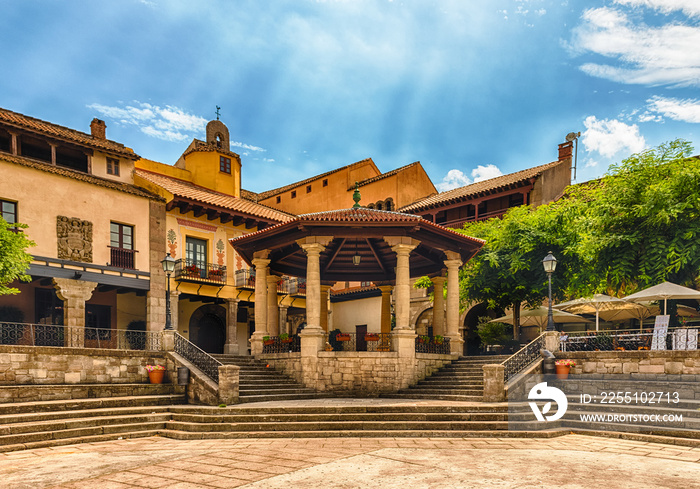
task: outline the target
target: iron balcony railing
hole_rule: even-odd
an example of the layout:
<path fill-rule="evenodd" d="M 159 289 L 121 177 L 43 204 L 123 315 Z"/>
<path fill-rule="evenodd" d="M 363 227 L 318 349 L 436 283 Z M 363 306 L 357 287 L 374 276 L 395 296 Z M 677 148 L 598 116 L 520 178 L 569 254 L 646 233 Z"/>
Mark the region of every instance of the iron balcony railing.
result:
<path fill-rule="evenodd" d="M 507 359 L 502 364 L 504 367 L 504 379 L 506 383 L 514 376 L 524 370 L 536 361 L 542 358 L 541 355 L 541 350 L 545 348 L 545 335 L 544 333 L 522 348 Z"/>
<path fill-rule="evenodd" d="M 306 291 L 306 279 L 286 276 L 277 278 L 277 292 L 281 294 L 298 295 L 305 295 Z M 235 285 L 237 288 L 250 289 L 255 289 L 255 278 L 256 274 L 254 269 L 240 269 L 235 271 Z"/>
<path fill-rule="evenodd" d="M 392 335 L 389 333 L 367 333 L 358 336 L 356 333 L 345 333 L 333 331 L 325 337 L 325 343 L 331 347 L 333 351 L 356 351 L 379 352 L 387 352 L 392 350 Z"/>
<path fill-rule="evenodd" d="M 415 349 L 416 353 L 450 354 L 450 338 L 438 336 L 429 336 L 423 335 L 421 336 L 417 336 L 415 340 Z"/>
<path fill-rule="evenodd" d="M 193 364 L 212 380 L 218 384 L 219 380 L 219 372 L 218 367 L 223 364 L 175 331 L 175 352 L 183 357 Z"/>
<path fill-rule="evenodd" d="M 55 325 L 24 323 L 0 322 L 0 344 L 28 346 L 44 346 L 82 348 L 90 348 L 158 351 L 162 349 L 162 332 L 156 332 L 122 329 L 112 329 L 81 327 L 70 327 L 62 325 Z"/>
<path fill-rule="evenodd" d="M 110 247 L 110 266 L 120 268 L 131 269 L 135 269 L 135 256 L 136 250 L 120 248 L 116 247 Z"/>
<path fill-rule="evenodd" d="M 235 286 L 238 288 L 242 288 L 255 289 L 255 269 L 240 269 L 235 271 Z"/>
<path fill-rule="evenodd" d="M 198 282 L 225 285 L 227 280 L 226 271 L 226 267 L 222 265 L 207 263 L 185 259 L 178 259 L 175 264 L 174 276 L 175 280 L 181 281 Z"/>
<path fill-rule="evenodd" d="M 560 337 L 561 351 L 642 351 L 654 349 L 679 350 L 697 350 L 698 344 L 699 328 L 669 328 L 667 334 L 654 342 L 654 331 L 650 329 L 631 331 L 609 331 L 566 333 Z"/>
<path fill-rule="evenodd" d="M 270 353 L 276 353 L 299 352 L 301 351 L 301 344 L 299 336 L 293 335 L 286 338 L 281 338 L 278 336 L 270 336 L 263 338 L 263 354 Z"/>

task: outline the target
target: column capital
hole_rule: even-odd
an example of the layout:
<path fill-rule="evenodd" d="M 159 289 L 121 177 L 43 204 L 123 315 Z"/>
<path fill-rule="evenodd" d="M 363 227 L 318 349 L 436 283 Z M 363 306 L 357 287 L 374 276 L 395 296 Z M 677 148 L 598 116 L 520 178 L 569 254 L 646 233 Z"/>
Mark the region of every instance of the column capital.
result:
<path fill-rule="evenodd" d="M 322 247 L 321 252 L 334 238 L 334 236 L 308 236 L 298 240 L 295 242 L 306 251 L 307 249 L 306 245 L 318 245 Z"/>
<path fill-rule="evenodd" d="M 265 250 L 261 250 L 254 252 L 253 257 L 253 261 L 256 259 L 267 259 L 269 255 L 270 251 L 269 249 L 263 249 Z"/>
<path fill-rule="evenodd" d="M 302 243 L 298 242 L 299 245 L 304 251 L 307 255 L 318 255 L 325 250 L 325 245 L 318 243 Z"/>
<path fill-rule="evenodd" d="M 448 270 L 448 272 L 454 270 L 458 269 L 462 266 L 463 262 L 460 260 L 445 260 L 444 263 Z"/>
<path fill-rule="evenodd" d="M 409 251 L 413 249 L 419 245 L 421 242 L 410 237 L 402 236 L 384 236 L 383 240 L 392 248 L 399 245 L 407 245 L 412 246 Z"/>
<path fill-rule="evenodd" d="M 439 277 L 434 277 L 430 280 L 432 281 L 434 285 L 439 286 L 443 286 L 447 279 L 443 276 L 437 276 Z"/>
<path fill-rule="evenodd" d="M 268 285 L 274 283 L 275 285 L 280 278 L 279 276 L 271 274 L 268 274 L 266 278 Z"/>
<path fill-rule="evenodd" d="M 445 253 L 447 260 L 459 260 L 461 263 L 462 258 L 460 253 L 453 251 L 447 250 L 443 253 Z"/>
<path fill-rule="evenodd" d="M 236 304 L 240 303 L 241 299 L 235 298 L 224 298 L 224 301 L 227 303 Z M 179 295 L 179 292 L 178 293 Z"/>
<path fill-rule="evenodd" d="M 387 285 L 384 285 L 376 287 L 381 291 L 382 295 L 388 295 L 392 293 L 393 287 L 394 286 Z"/>
<path fill-rule="evenodd" d="M 58 298 L 65 301 L 73 300 L 82 301 L 88 301 L 92 296 L 92 294 L 98 284 L 90 281 L 54 277 L 53 282 Z"/>

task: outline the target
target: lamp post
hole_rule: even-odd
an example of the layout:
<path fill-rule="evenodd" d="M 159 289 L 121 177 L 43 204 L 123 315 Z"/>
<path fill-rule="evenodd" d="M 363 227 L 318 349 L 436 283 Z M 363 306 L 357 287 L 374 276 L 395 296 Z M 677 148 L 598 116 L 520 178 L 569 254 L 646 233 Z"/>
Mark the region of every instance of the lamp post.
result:
<path fill-rule="evenodd" d="M 165 330 L 172 330 L 173 328 L 171 321 L 170 298 L 170 276 L 173 272 L 175 268 L 176 261 L 170 256 L 170 253 L 167 253 L 166 257 L 161 261 L 162 267 L 167 277 L 166 307 L 166 313 Z"/>
<path fill-rule="evenodd" d="M 548 321 L 546 331 L 555 331 L 552 308 L 552 275 L 556 268 L 557 261 L 550 250 L 547 256 L 543 260 L 543 265 L 544 269 L 548 276 L 549 288 L 549 293 L 548 300 L 549 298 L 548 313 Z"/>

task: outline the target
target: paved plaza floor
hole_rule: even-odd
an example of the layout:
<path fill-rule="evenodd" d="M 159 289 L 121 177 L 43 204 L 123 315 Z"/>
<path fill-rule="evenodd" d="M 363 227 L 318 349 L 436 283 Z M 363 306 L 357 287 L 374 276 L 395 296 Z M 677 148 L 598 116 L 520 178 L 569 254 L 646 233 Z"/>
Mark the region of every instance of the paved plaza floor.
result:
<path fill-rule="evenodd" d="M 244 487 L 248 489 L 301 488 L 513 488 L 555 487 L 560 488 L 700 488 L 700 447 L 693 448 L 661 444 L 570 434 L 552 439 L 477 438 L 342 438 L 209 440 L 183 441 L 159 437 L 139 438 L 29 450 L 0 454 L 0 487 L 15 489 L 69 488 L 100 489 L 154 488 L 201 489 Z"/>

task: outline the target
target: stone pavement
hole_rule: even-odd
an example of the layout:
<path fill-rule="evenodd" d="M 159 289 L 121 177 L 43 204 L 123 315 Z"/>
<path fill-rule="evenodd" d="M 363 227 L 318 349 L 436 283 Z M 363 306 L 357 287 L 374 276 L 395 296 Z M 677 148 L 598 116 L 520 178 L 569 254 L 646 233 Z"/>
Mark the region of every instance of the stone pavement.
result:
<path fill-rule="evenodd" d="M 570 434 L 551 439 L 483 438 L 335 438 L 207 440 L 185 441 L 156 437 L 131 439 L 11 452 L 0 454 L 0 487 L 14 489 L 72 488 L 122 489 L 165 488 L 179 489 L 246 488 L 359 488 L 380 487 L 384 489 L 447 488 L 521 488 L 544 487 L 573 488 L 697 488 L 700 477 L 700 446 L 693 448 L 636 441 Z"/>

